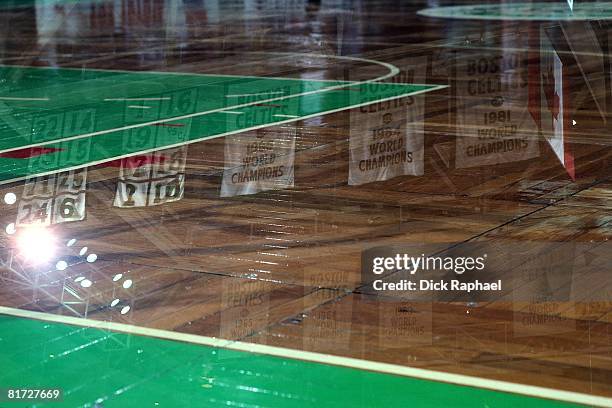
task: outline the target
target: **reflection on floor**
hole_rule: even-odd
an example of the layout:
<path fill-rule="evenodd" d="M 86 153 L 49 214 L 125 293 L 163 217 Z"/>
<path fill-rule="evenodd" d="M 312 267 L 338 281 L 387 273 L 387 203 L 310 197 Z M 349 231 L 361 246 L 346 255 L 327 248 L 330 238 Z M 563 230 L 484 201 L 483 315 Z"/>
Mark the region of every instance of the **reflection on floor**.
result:
<path fill-rule="evenodd" d="M 0 172 L 22 180 L 0 184 L 0 306 L 368 360 L 612 398 L 612 290 L 610 280 L 612 221 L 611 111 L 612 107 L 611 30 L 608 20 L 551 21 L 442 19 L 416 13 L 439 3 L 431 1 L 170 1 L 0 1 L 0 65 L 13 67 L 0 69 Z M 510 261 L 490 273 L 507 281 L 506 293 L 490 299 L 440 298 L 431 293 L 379 293 L 368 290 L 362 274 L 362 251 L 379 246 L 429 245 L 427 255 L 450 248 L 461 250 L 474 243 L 507 247 Z M 133 384 L 141 398 L 157 397 L 152 383 L 136 373 L 115 383 L 109 379 L 122 362 L 109 360 L 90 369 L 106 387 L 98 396 L 72 394 L 81 405 Z M 326 98 L 296 97 L 286 112 L 278 99 L 282 81 L 318 89 L 356 81 L 368 83 L 341 88 L 342 103 L 329 107 Z M 151 92 L 124 93 L 119 71 L 172 72 L 180 85 L 166 79 L 150 83 Z M 305 370 L 295 361 L 287 373 L 306 384 L 305 404 L 321 393 L 320 375 L 344 380 L 341 374 Z M 243 132 L 206 140 L 211 124 L 177 116 L 207 111 L 206 102 L 226 112 L 215 124 Z M 88 103 L 99 94 L 80 93 L 75 84 L 96 79 L 92 73 L 109 78 L 99 84 L 105 99 L 119 99 L 120 109 L 91 108 Z M 236 75 L 252 85 L 202 94 L 204 76 L 178 74 Z M 77 348 L 98 341 L 100 332 L 59 325 L 53 330 L 86 332 L 63 350 L 83 355 Z M 211 375 L 193 368 L 195 356 L 176 352 L 176 366 L 203 378 L 222 377 L 219 359 Z M 134 352 L 151 339 L 110 334 L 119 349 Z M 511 267 L 517 245 L 541 249 L 518 271 Z M 390 83 L 448 85 L 422 94 L 388 93 L 390 89 L 415 87 Z M 69 141 L 60 139 L 134 125 L 111 140 L 106 133 Z M 36 323 L 1 317 L 0 337 L 9 335 L 11 327 Z M 258 403 L 253 393 L 240 397 L 214 396 L 214 402 Z M 262 356 L 231 362 L 229 371 L 258 365 Z M 300 384 L 256 383 L 263 391 L 280 392 Z M 60 114 L 45 104 L 54 97 L 67 104 Z M 354 405 L 368 406 L 367 391 L 356 391 Z M 256 373 L 271 376 L 278 362 L 272 362 Z M 151 346 L 158 353 L 172 352 L 165 343 Z M 245 384 L 226 377 L 228 390 Z M 259 118 L 248 110 L 283 116 Z M 352 385 L 370 381 L 362 371 Z M 248 112 L 253 127 L 238 123 Z M 389 75 L 384 85 L 366 81 Z M 1 356 L 16 365 L 22 356 Z M 32 340 L 31 348 L 54 349 Z M 190 390 L 180 378 L 171 385 Z M 169 369 L 161 363 L 144 371 Z M 238 109 L 233 97 L 250 106 Z M 388 404 L 396 404 L 400 396 L 390 395 Z M 150 132 L 163 136 L 151 143 Z M 74 372 L 75 385 L 84 373 Z M 109 399 L 104 407 L 123 402 Z"/>

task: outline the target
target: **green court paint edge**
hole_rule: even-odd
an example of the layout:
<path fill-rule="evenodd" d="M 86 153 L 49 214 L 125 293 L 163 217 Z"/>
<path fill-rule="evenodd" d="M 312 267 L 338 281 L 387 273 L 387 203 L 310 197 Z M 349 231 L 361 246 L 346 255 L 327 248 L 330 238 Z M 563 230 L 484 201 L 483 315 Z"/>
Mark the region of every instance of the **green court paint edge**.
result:
<path fill-rule="evenodd" d="M 137 400 L 139 406 L 201 406 L 222 405 L 226 401 L 265 406 L 285 407 L 300 406 L 397 406 L 434 407 L 446 406 L 461 407 L 485 406 L 496 407 L 569 407 L 582 406 L 576 402 L 597 406 L 612 406 L 611 399 L 579 394 L 397 366 L 397 373 L 378 372 L 377 368 L 390 365 L 346 358 L 145 328 L 113 323 L 26 311 L 2 307 L 0 311 L 1 364 L 3 368 L 0 383 L 6 386 L 30 386 L 61 387 L 65 392 L 65 402 L 71 406 L 104 401 L 104 407 L 131 406 Z M 491 384 L 508 384 L 543 397 L 573 398 L 574 403 L 557 401 L 481 388 L 487 381 Z M 440 378 L 430 380 L 403 375 L 401 368 L 417 373 L 429 373 Z M 459 385 L 442 382 L 454 377 L 461 378 L 469 384 Z M 371 369 L 359 369 L 360 362 Z"/>
<path fill-rule="evenodd" d="M 27 137 L 18 135 L 4 137 L 2 153 L 36 146 L 60 149 L 58 153 L 41 156 L 28 160 L 0 158 L 0 184 L 87 166 L 162 149 L 170 148 L 265 127 L 283 124 L 389 100 L 444 89 L 445 85 L 431 85 L 355 82 L 349 86 L 358 88 L 361 92 L 342 92 L 348 83 L 295 80 L 278 80 L 265 78 L 189 75 L 175 75 L 77 70 L 54 70 L 5 66 L 1 68 L 17 74 L 27 74 L 33 77 L 31 85 L 23 84 L 38 89 L 37 97 L 46 96 L 36 86 L 38 81 L 44 84 L 49 76 L 60 75 L 61 79 L 51 78 L 52 86 L 78 85 L 78 91 L 72 90 L 74 100 L 92 96 L 109 80 L 117 87 L 126 87 L 128 93 L 120 95 L 123 99 L 156 95 L 161 101 L 161 96 L 174 92 L 189 92 L 194 89 L 186 86 L 207 87 L 215 91 L 211 98 L 204 98 L 204 103 L 210 105 L 202 111 L 194 105 L 190 109 L 195 112 L 158 118 L 125 125 L 112 120 L 123 117 L 123 105 L 114 106 L 112 101 L 107 101 L 101 96 L 102 104 L 107 116 L 102 120 L 111 121 L 96 129 L 92 128 L 87 132 L 65 137 L 51 137 L 46 140 L 34 142 Z M 240 104 L 225 104 L 229 90 L 268 90 L 280 86 L 289 87 L 292 91 L 283 96 L 262 99 Z M 134 137 L 130 132 L 149 129 L 160 124 L 174 124 L 180 121 L 190 121 L 188 134 L 180 135 L 155 128 L 156 136 L 144 143 L 139 143 L 129 148 L 125 142 Z M 73 151 L 83 153 L 85 148 L 78 143 L 88 143 L 91 139 L 91 150 L 77 160 L 70 157 Z M 65 111 L 74 117 L 73 102 L 62 100 L 66 106 L 56 109 L 58 115 Z M 160 83 L 164 83 L 164 93 L 151 94 L 151 90 L 143 92 L 142 83 L 153 90 Z M 262 113 L 266 114 L 248 124 L 238 124 L 241 118 Z M 261 104 L 284 103 L 284 108 L 260 108 Z M 243 116 L 225 117 L 223 112 L 240 110 Z M 5 132 L 12 132 L 19 124 L 5 128 Z M 33 104 L 47 105 L 46 101 L 35 100 Z M 192 103 L 198 103 L 197 91 Z M 47 111 L 44 118 L 56 113 Z M 61 119 L 63 130 L 66 119 Z M 89 90 L 83 83 L 94 87 Z M 21 128 L 27 128 L 27 124 L 21 124 Z M 280 111 L 288 108 L 290 112 Z M 92 105 L 90 111 L 98 105 Z M 27 114 L 29 108 L 23 108 Z M 284 116 L 296 116 L 288 119 Z M 35 116 L 32 122 L 38 122 Z M 35 112 L 35 107 L 29 109 Z"/>

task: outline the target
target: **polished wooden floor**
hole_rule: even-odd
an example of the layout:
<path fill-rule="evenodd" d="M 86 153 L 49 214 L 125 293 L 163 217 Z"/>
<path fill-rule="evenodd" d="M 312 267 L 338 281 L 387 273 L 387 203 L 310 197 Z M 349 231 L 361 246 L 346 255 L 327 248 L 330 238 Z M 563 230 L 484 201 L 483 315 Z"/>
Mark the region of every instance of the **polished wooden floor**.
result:
<path fill-rule="evenodd" d="M 183 198 L 160 205 L 128 208 L 115 205 L 121 164 L 98 165 L 88 168 L 85 219 L 49 226 L 62 242 L 75 238 L 76 244 L 60 249 L 68 268 L 32 266 L 20 258 L 13 234 L 0 234 L 0 305 L 326 353 L 612 397 L 612 69 L 609 44 L 612 28 L 604 22 L 463 21 L 426 18 L 415 13 L 433 4 L 454 5 L 459 2 L 393 1 L 181 1 L 118 0 L 75 4 L 46 1 L 17 6 L 15 2 L 0 1 L 0 63 L 5 65 L 260 76 L 359 81 L 386 75 L 388 69 L 369 60 L 395 65 L 401 72 L 387 81 L 450 85 L 438 91 L 298 121 L 187 145 Z M 364 289 L 361 272 L 361 251 L 376 246 L 428 243 L 444 248 L 476 242 L 495 242 L 503 244 L 557 243 L 571 249 L 569 269 L 558 273 L 553 301 L 506 296 L 477 301 L 424 299 L 404 293 L 379 294 Z M 409 116 L 414 137 L 423 139 L 422 171 L 379 181 L 348 183 L 368 131 L 367 114 L 382 111 Z M 241 147 L 258 138 L 280 139 L 295 134 L 293 185 L 242 195 L 221 195 L 224 171 L 241 165 L 226 154 L 229 142 Z M 548 124 L 538 127 L 533 110 L 546 111 L 544 95 L 533 106 L 533 94 L 544 90 L 551 57 L 563 64 L 563 155 L 556 154 L 550 140 L 556 133 Z M 491 107 L 501 106 L 511 119 L 508 125 L 525 148 L 472 155 Z M 2 228 L 18 219 L 18 205 L 1 204 L 0 218 Z M 11 192 L 22 198 L 32 181 L 0 185 L 1 196 Z M 98 257 L 91 263 L 78 253 L 84 247 Z M 369 61 L 345 59 L 336 56 L 358 57 Z"/>

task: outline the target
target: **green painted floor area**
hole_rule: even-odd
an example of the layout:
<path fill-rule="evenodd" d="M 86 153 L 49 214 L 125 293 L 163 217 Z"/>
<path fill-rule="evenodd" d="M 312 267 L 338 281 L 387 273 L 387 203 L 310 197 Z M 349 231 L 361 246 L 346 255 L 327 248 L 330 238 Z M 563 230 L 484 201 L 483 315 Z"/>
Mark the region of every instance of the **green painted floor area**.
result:
<path fill-rule="evenodd" d="M 107 161 L 124 156 L 161 149 L 252 129 L 324 114 L 349 108 L 438 89 L 436 85 L 422 85 L 379 83 L 354 84 L 345 82 L 185 74 L 122 72 L 90 70 L 31 68 L 0 66 L 0 156 L 0 182 Z M 27 159 L 5 156 L 12 150 L 40 145 L 61 150 Z"/>
<path fill-rule="evenodd" d="M 45 404 L 61 407 L 93 406 L 99 401 L 99 407 L 228 407 L 387 407 L 489 407 L 493 408 L 568 407 L 575 405 L 486 390 L 321 364 L 153 338 L 15 317 L 0 314 L 0 387 L 61 387 L 64 391 L 64 401 Z M 10 402 L 0 406 L 35 406 Z"/>
<path fill-rule="evenodd" d="M 0 0 L 0 9 L 14 9 L 27 8 L 29 7 L 34 8 L 36 5 L 36 0 Z M 74 4 L 84 1 L 82 0 L 60 0 L 53 3 L 58 5 L 63 4 Z"/>

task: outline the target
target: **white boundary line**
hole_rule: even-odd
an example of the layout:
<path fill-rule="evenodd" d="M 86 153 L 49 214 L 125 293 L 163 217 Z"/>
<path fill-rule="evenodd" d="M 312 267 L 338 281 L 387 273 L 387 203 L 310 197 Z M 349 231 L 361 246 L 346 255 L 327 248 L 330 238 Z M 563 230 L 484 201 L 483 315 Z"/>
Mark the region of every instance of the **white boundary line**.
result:
<path fill-rule="evenodd" d="M 348 83 L 341 84 L 310 91 L 289 95 L 260 100 L 237 105 L 224 107 L 175 117 L 146 122 L 93 132 L 63 138 L 24 145 L 19 147 L 4 149 L 0 149 L 0 154 L 3 153 L 51 144 L 59 143 L 65 141 L 76 140 L 121 131 L 148 126 L 161 123 L 201 116 L 226 110 L 232 110 L 264 103 L 273 102 L 291 98 L 321 93 L 346 87 Z M 384 80 L 396 75 L 400 72 L 399 68 L 389 63 L 361 58 L 344 56 L 334 56 L 334 58 L 365 62 L 383 66 L 389 70 L 387 74 L 371 79 L 363 81 L 349 82 L 349 84 L 356 85 L 360 85 Z M 428 85 L 426 84 L 397 84 L 389 83 L 388 86 L 401 85 Z M 312 53 L 311 57 L 321 57 L 322 55 Z M 309 80 L 300 79 L 296 81 L 307 82 Z M 270 79 L 266 77 L 260 77 L 260 79 Z M 323 57 L 329 57 L 324 54 Z M 378 101 L 374 101 L 370 103 L 375 103 Z M 29 67 L 34 69 L 37 67 Z M 214 77 L 215 75 L 207 75 Z"/>
<path fill-rule="evenodd" d="M 285 92 L 281 91 L 277 91 L 279 92 L 265 92 L 246 94 L 235 94 L 225 95 L 226 98 L 233 98 L 251 96 L 271 95 L 274 94 L 282 94 Z"/>
<path fill-rule="evenodd" d="M 464 375 L 441 372 L 372 361 L 258 344 L 242 342 L 164 330 L 142 327 L 119 323 L 30 311 L 0 306 L 0 314 L 17 317 L 105 330 L 201 345 L 272 356 L 368 371 L 439 382 L 449 383 L 474 388 L 480 388 L 538 398 L 555 400 L 599 407 L 612 407 L 612 398 L 602 397 L 586 394 L 552 389 Z"/>
<path fill-rule="evenodd" d="M 0 100 L 15 101 L 49 101 L 49 98 L 36 98 L 18 97 L 0 96 Z"/>
<path fill-rule="evenodd" d="M 339 108 L 290 119 L 267 123 L 246 128 L 242 128 L 221 134 L 203 137 L 183 142 L 168 145 L 160 146 L 154 148 L 141 150 L 122 155 L 111 157 L 74 166 L 62 168 L 34 174 L 30 174 L 6 180 L 0 180 L 0 185 L 7 184 L 33 177 L 37 177 L 93 166 L 115 160 L 129 157 L 140 154 L 144 154 L 160 150 L 169 149 L 186 145 L 203 141 L 264 128 L 275 126 L 343 111 L 368 105 L 409 96 L 413 96 L 425 93 L 447 88 L 447 85 L 438 85 L 431 88 L 423 90 L 375 100 L 353 105 L 349 105 Z M 56 142 L 48 142 L 43 145 L 53 144 Z M 223 110 L 219 113 L 225 113 Z"/>
<path fill-rule="evenodd" d="M 49 100 L 49 98 L 22 98 L 15 96 L 0 96 L 0 101 L 45 101 L 45 102 Z"/>
<path fill-rule="evenodd" d="M 295 115 L 278 114 L 273 115 L 274 117 L 289 118 L 299 118 L 299 116 Z"/>
<path fill-rule="evenodd" d="M 156 101 L 169 100 L 172 98 L 168 97 L 155 97 L 151 98 L 106 98 L 102 100 L 104 101 Z"/>

